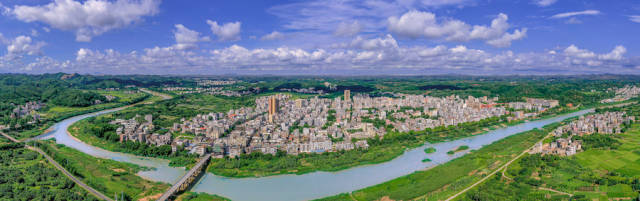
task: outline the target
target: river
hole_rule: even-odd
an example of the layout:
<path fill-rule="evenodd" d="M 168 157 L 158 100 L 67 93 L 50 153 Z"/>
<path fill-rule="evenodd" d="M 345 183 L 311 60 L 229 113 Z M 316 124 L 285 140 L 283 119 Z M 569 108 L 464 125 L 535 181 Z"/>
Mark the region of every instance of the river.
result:
<path fill-rule="evenodd" d="M 511 135 L 537 128 L 569 118 L 595 111 L 592 108 L 541 120 L 532 121 L 490 131 L 484 134 L 452 141 L 431 144 L 427 143 L 421 147 L 407 151 L 402 155 L 390 161 L 379 164 L 360 166 L 336 172 L 316 172 L 300 175 L 282 175 L 257 178 L 227 178 L 208 173 L 193 187 L 192 191 L 214 194 L 241 201 L 255 201 L 310 200 L 356 190 L 387 181 L 420 170 L 442 164 L 467 153 L 471 150 L 480 148 Z M 62 121 L 52 126 L 52 130 L 38 137 L 40 139 L 55 138 L 57 142 L 96 157 L 116 160 L 154 168 L 152 170 L 139 172 L 138 175 L 149 180 L 174 183 L 186 172 L 183 168 L 168 167 L 168 160 L 143 157 L 109 151 L 86 144 L 72 137 L 66 132 L 69 126 L 80 120 L 90 117 L 117 111 L 124 108 L 117 108 L 73 117 Z M 471 149 L 452 155 L 445 154 L 446 152 L 462 145 L 467 145 Z M 423 150 L 428 147 L 434 147 L 437 151 L 427 155 Z M 433 161 L 425 163 L 420 162 L 427 157 Z"/>

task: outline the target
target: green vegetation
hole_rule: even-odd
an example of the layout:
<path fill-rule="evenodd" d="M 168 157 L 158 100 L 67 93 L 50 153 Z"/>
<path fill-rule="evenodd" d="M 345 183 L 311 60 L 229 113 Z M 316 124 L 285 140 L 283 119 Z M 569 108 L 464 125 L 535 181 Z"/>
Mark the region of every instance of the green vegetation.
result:
<path fill-rule="evenodd" d="M 212 195 L 205 193 L 185 192 L 176 199 L 176 201 L 229 201 L 229 199 L 220 196 L 214 195 Z"/>
<path fill-rule="evenodd" d="M 423 162 L 431 162 L 431 160 L 432 159 L 426 158 L 421 161 Z"/>
<path fill-rule="evenodd" d="M 88 118 L 75 123 L 69 127 L 69 133 L 73 136 L 86 143 L 111 151 L 129 153 L 142 156 L 163 158 L 171 160 L 170 165 L 179 167 L 184 166 L 188 167 L 195 164 L 197 156 L 190 154 L 185 150 L 181 150 L 174 153 L 173 154 L 170 145 L 155 146 L 137 142 L 130 141 L 122 142 L 124 143 L 119 142 L 119 137 L 115 132 L 117 126 L 108 123 L 111 118 L 110 114 L 101 116 Z"/>
<path fill-rule="evenodd" d="M 461 200 L 594 200 L 637 199 L 640 194 L 640 167 L 637 163 L 640 159 L 640 153 L 637 148 L 640 143 L 640 124 L 634 124 L 628 132 L 618 135 L 594 135 L 598 137 L 582 138 L 593 140 L 583 141 L 583 147 L 590 147 L 586 150 L 570 157 L 562 157 L 551 155 L 542 156 L 538 154 L 525 156 L 510 165 L 506 173 L 512 180 L 500 176 L 496 176 L 464 195 Z M 602 143 L 612 141 L 616 143 Z"/>
<path fill-rule="evenodd" d="M 433 147 L 429 147 L 425 149 L 424 152 L 428 154 L 436 152 L 436 149 Z"/>
<path fill-rule="evenodd" d="M 54 123 L 73 116 L 121 106 L 139 102 L 149 97 L 147 93 L 125 93 L 121 91 L 107 91 L 106 88 L 138 91 L 136 88 L 127 88 L 128 85 L 135 85 L 139 87 L 158 86 L 173 83 L 180 84 L 185 83 L 182 78 L 174 78 L 155 76 L 97 76 L 57 73 L 59 74 L 28 75 L 6 74 L 0 75 L 0 125 L 8 125 L 11 129 L 6 133 L 19 139 L 24 139 L 38 135 Z M 32 114 L 21 118 L 11 118 L 12 109 L 31 101 L 38 101 L 46 104 L 45 108 L 40 108 L 37 112 L 41 117 L 37 122 L 27 123 L 33 120 Z M 115 96 L 115 100 L 107 101 L 105 95 Z"/>
<path fill-rule="evenodd" d="M 527 149 L 536 142 L 541 139 L 551 130 L 555 128 L 559 124 L 552 124 L 541 130 L 537 129 L 508 137 L 493 143 L 482 148 L 446 163 L 424 171 L 420 171 L 380 184 L 352 192 L 351 195 L 347 194 L 343 194 L 321 199 L 319 200 L 378 200 L 384 197 L 394 200 L 424 199 L 433 200 L 442 200 L 480 179 L 488 173 L 494 170 L 511 159 L 516 155 Z"/>
<path fill-rule="evenodd" d="M 451 150 L 446 153 L 450 155 L 456 154 L 455 153 L 455 151 Z"/>
<path fill-rule="evenodd" d="M 43 156 L 34 151 L 26 149 L 22 143 L 14 143 L 12 144 L 4 144 L 0 146 L 0 182 L 0 200 L 19 200 L 23 201 L 32 200 L 99 200 L 78 186 L 46 161 Z"/>
<path fill-rule="evenodd" d="M 66 169 L 88 185 L 106 195 L 113 195 L 123 193 L 126 200 L 137 200 L 146 197 L 160 194 L 170 186 L 159 182 L 150 182 L 136 175 L 137 172 L 143 170 L 143 168 L 132 164 L 124 163 L 106 159 L 96 158 L 60 144 L 57 144 L 53 141 L 38 142 L 38 146 Z"/>

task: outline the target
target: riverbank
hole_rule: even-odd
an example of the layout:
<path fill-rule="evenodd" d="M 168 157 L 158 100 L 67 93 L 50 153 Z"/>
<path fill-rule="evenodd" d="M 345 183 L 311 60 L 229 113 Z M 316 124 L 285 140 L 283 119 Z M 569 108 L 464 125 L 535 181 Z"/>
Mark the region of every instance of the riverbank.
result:
<path fill-rule="evenodd" d="M 401 155 L 406 151 L 421 146 L 425 143 L 436 143 L 456 140 L 485 134 L 493 130 L 524 123 L 525 119 L 508 122 L 503 118 L 491 118 L 475 122 L 469 122 L 447 127 L 442 126 L 422 131 L 399 132 L 389 131 L 382 140 L 376 139 L 368 139 L 370 147 L 366 150 L 354 150 L 343 152 L 334 152 L 318 154 L 284 155 L 274 157 L 274 156 L 255 153 L 240 156 L 236 159 L 213 159 L 208 171 L 216 175 L 234 178 L 261 177 L 285 174 L 305 174 L 317 171 L 335 172 L 363 165 L 377 164 L 387 162 Z M 565 110 L 561 112 L 539 117 L 534 120 L 547 119 L 574 112 L 579 110 Z"/>
<path fill-rule="evenodd" d="M 538 154 L 528 155 L 514 162 L 505 172 L 504 178 L 500 175 L 496 175 L 482 184 L 460 196 L 459 200 L 495 200 L 498 195 L 500 199 L 513 200 L 526 200 L 532 198 L 551 198 L 557 200 L 627 200 L 638 197 L 640 190 L 637 186 L 640 173 L 637 162 L 640 158 L 640 154 L 637 150 L 640 139 L 640 124 L 634 122 L 628 131 L 620 134 L 606 136 L 615 139 L 616 143 L 586 150 L 569 157 L 562 157 L 551 155 L 542 156 Z M 513 178 L 509 181 L 506 177 Z"/>
<path fill-rule="evenodd" d="M 46 158 L 35 151 L 25 148 L 24 143 L 0 143 L 0 148 L 1 152 L 0 157 L 0 173 L 0 181 L 4 181 L 0 185 L 2 192 L 0 195 L 0 200 L 83 200 L 88 201 L 99 200 L 96 197 L 82 188 L 55 168 L 53 164 L 47 162 Z M 0 137 L 2 139 L 6 138 Z"/>
<path fill-rule="evenodd" d="M 46 141 L 37 141 L 38 147 L 50 155 L 68 171 L 93 188 L 107 195 L 112 195 L 124 193 L 124 197 L 135 200 L 162 193 L 170 186 L 160 182 L 154 182 L 148 181 L 136 175 L 137 172 L 144 170 L 144 168 L 133 164 L 117 162 L 112 160 L 96 158 L 71 148 L 59 144 L 55 144 L 55 141 L 48 140 Z"/>
<path fill-rule="evenodd" d="M 197 155 L 192 155 L 185 151 L 183 151 L 172 153 L 170 145 L 155 146 L 132 142 L 120 143 L 118 137 L 115 133 L 115 129 L 108 129 L 113 127 L 107 122 L 102 122 L 98 123 L 99 119 L 105 118 L 107 116 L 103 115 L 98 117 L 92 117 L 78 121 L 71 125 L 68 130 L 68 134 L 77 140 L 102 149 L 114 152 L 126 153 L 146 157 L 152 157 L 170 160 L 170 166 L 175 167 L 184 167 L 189 168 L 195 164 L 198 157 Z"/>
<path fill-rule="evenodd" d="M 505 138 L 458 158 L 424 171 L 419 171 L 386 182 L 349 193 L 345 193 L 325 198 L 318 200 L 377 200 L 381 199 L 402 200 L 414 199 L 419 197 L 432 199 L 436 200 L 445 198 L 463 187 L 480 179 L 484 173 L 485 174 L 505 163 L 515 154 L 519 153 L 528 148 L 534 143 L 542 138 L 550 131 L 560 125 L 556 123 L 545 127 L 542 129 L 537 129 L 514 135 Z"/>
<path fill-rule="evenodd" d="M 41 135 L 47 133 L 51 131 L 51 126 L 66 119 L 81 115 L 117 108 L 129 106 L 138 104 L 147 101 L 151 100 L 153 96 L 147 95 L 136 97 L 130 97 L 123 102 L 119 102 L 107 103 L 95 105 L 84 107 L 64 107 L 60 106 L 50 107 L 44 108 L 47 110 L 43 112 L 42 117 L 46 120 L 44 124 L 41 125 L 36 128 L 27 130 L 11 130 L 5 133 L 21 141 L 27 140 Z"/>

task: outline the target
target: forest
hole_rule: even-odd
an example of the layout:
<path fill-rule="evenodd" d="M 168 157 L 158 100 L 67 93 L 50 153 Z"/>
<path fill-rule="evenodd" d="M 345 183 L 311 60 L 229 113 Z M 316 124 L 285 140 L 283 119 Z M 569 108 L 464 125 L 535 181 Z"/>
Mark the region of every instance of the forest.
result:
<path fill-rule="evenodd" d="M 5 144 L 0 146 L 0 173 L 0 200 L 19 200 L 23 201 L 38 200 L 98 200 L 92 195 L 88 193 L 83 189 L 79 187 L 50 164 L 37 152 L 26 149 L 22 143 L 13 143 L 11 144 Z"/>

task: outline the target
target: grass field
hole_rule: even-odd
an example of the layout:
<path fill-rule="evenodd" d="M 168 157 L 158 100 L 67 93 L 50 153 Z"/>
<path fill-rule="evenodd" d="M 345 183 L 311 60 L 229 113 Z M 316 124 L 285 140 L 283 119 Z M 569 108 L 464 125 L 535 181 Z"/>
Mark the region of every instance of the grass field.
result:
<path fill-rule="evenodd" d="M 570 157 L 566 157 L 530 155 L 524 157 L 513 163 L 506 172 L 508 177 L 513 178 L 512 180 L 496 176 L 462 196 L 458 200 L 576 200 L 630 200 L 639 196 L 640 186 L 640 124 L 636 123 L 625 133 L 614 136 L 622 144 L 616 148 L 608 148 L 590 149 Z M 535 161 L 545 161 L 541 163 Z"/>
<path fill-rule="evenodd" d="M 411 174 L 380 184 L 355 191 L 349 194 L 343 194 L 321 199 L 319 200 L 378 200 L 382 199 L 401 200 L 408 200 L 412 199 L 425 200 L 442 200 L 453 194 L 483 177 L 487 173 L 492 171 L 499 167 L 543 137 L 549 129 L 555 128 L 555 124 L 544 128 L 544 130 L 534 130 L 511 136 L 472 152 L 464 156 L 451 161 L 428 170 L 415 172 Z"/>
<path fill-rule="evenodd" d="M 46 141 L 41 144 L 43 149 L 68 170 L 82 179 L 86 183 L 95 189 L 100 191 L 107 195 L 111 195 L 123 193 L 128 197 L 136 200 L 150 196 L 156 196 L 169 188 L 168 184 L 157 182 L 153 182 L 145 180 L 135 174 L 142 169 L 142 167 L 131 164 L 114 161 L 106 159 L 96 158 L 71 148 L 56 144 L 52 141 Z"/>

